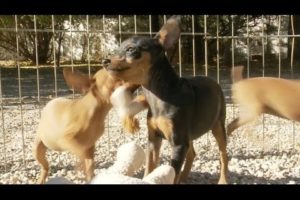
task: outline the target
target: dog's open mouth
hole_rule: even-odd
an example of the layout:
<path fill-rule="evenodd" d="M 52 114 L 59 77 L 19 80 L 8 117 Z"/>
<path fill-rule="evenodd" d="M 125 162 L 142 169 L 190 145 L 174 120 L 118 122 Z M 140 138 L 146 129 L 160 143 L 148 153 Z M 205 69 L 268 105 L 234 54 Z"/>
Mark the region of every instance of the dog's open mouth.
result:
<path fill-rule="evenodd" d="M 121 72 L 129 69 L 131 67 L 119 67 L 111 68 L 113 67 L 108 67 L 107 70 L 114 72 Z"/>

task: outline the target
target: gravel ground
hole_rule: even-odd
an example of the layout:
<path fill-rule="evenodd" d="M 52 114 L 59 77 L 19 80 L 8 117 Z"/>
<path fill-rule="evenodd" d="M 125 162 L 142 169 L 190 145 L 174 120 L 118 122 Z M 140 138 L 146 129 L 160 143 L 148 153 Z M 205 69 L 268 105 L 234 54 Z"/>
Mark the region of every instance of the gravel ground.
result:
<path fill-rule="evenodd" d="M 299 152 L 300 148 L 300 124 L 278 118 L 273 116 L 265 115 L 253 123 L 243 127 L 234 132 L 228 141 L 229 169 L 229 182 L 232 184 L 300 184 L 300 156 Z M 1 130 L 0 139 L 0 184 L 31 184 L 36 183 L 40 169 L 37 163 L 33 158 L 31 150 L 40 114 L 39 106 L 32 104 L 27 104 L 22 106 L 22 114 L 20 111 L 20 106 L 16 105 L 4 106 L 2 114 L 4 119 L 0 123 Z M 129 141 L 137 139 L 142 147 L 146 147 L 147 130 L 145 122 L 146 112 L 142 112 L 138 116 L 140 120 L 141 129 L 138 134 L 133 136 L 123 133 L 119 119 L 112 108 L 106 122 L 106 129 L 104 135 L 98 140 L 97 145 L 95 158 L 96 166 L 96 173 L 112 165 L 115 159 L 117 148 L 122 144 Z M 190 176 L 185 184 L 217 184 L 219 176 L 219 158 L 216 144 L 211 132 L 194 141 L 194 144 L 197 155 L 194 161 Z M 76 157 L 66 152 L 57 152 L 49 150 L 47 155 L 51 168 L 49 177 L 63 176 L 75 183 L 84 183 L 84 176 L 81 170 Z M 165 164 L 169 163 L 171 150 L 169 144 L 164 140 L 161 150 L 161 163 Z M 237 109 L 228 104 L 227 107 L 227 122 L 229 122 L 237 112 Z M 143 168 L 134 176 L 141 178 L 144 170 Z"/>

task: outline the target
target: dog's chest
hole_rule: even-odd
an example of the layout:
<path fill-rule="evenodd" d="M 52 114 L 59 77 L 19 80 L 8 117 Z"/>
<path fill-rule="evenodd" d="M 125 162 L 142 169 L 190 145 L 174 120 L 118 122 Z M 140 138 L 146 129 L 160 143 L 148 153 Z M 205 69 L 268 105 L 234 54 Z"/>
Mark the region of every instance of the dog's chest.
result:
<path fill-rule="evenodd" d="M 159 116 L 157 117 L 153 117 L 149 119 L 149 126 L 156 132 L 160 133 L 166 139 L 170 141 L 171 139 L 172 141 L 173 129 L 173 124 L 172 120 L 169 119 L 163 116 Z"/>
<path fill-rule="evenodd" d="M 152 116 L 155 117 L 163 116 L 168 118 L 172 118 L 174 114 L 178 111 L 178 107 L 167 102 L 163 100 L 150 91 L 144 88 L 144 90 L 143 90 L 147 101 L 149 105 L 151 113 Z"/>

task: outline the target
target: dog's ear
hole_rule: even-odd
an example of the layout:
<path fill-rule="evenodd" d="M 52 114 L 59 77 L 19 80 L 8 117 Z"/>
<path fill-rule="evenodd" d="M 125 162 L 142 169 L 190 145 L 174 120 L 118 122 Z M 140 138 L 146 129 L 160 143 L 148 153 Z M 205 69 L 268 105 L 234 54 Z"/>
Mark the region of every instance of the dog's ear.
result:
<path fill-rule="evenodd" d="M 166 50 L 167 50 L 173 47 L 173 46 L 178 40 L 180 36 L 180 16 L 173 15 L 175 16 L 170 17 L 167 21 L 162 27 L 158 33 L 155 37 L 164 48 Z"/>
<path fill-rule="evenodd" d="M 72 70 L 68 68 L 64 68 L 63 70 L 63 74 L 66 82 L 69 87 L 72 88 L 72 87 L 76 90 L 78 90 L 83 92 L 87 92 L 91 86 L 92 80 L 89 76 L 78 71 L 75 71 L 75 69 L 72 73 Z"/>
<path fill-rule="evenodd" d="M 234 83 L 239 81 L 243 79 L 243 72 L 244 66 L 240 65 L 242 66 L 237 66 L 232 69 L 231 74 L 232 82 Z"/>

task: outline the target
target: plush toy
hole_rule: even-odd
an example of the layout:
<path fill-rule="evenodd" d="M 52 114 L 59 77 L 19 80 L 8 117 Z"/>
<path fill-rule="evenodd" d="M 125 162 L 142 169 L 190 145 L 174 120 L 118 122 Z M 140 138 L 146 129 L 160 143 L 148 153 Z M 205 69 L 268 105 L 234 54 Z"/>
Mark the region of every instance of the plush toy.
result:
<path fill-rule="evenodd" d="M 152 172 L 142 179 L 137 178 L 128 176 L 121 174 L 119 174 L 101 173 L 97 175 L 92 179 L 91 184 L 173 184 L 175 176 L 175 172 L 174 168 L 168 165 L 161 165 L 152 171 Z"/>
<path fill-rule="evenodd" d="M 116 110 L 118 115 L 121 119 L 125 130 L 130 133 L 136 133 L 139 129 L 139 123 L 137 119 L 133 117 L 135 115 L 141 111 L 147 108 L 148 108 L 148 104 L 144 96 L 143 95 L 139 95 L 134 98 L 133 99 L 133 94 L 129 87 L 131 86 L 127 84 L 125 84 L 115 89 L 115 91 L 110 95 L 110 100 L 113 106 Z"/>
<path fill-rule="evenodd" d="M 91 184 L 172 184 L 174 180 L 175 176 L 175 171 L 173 167 L 165 165 L 159 167 L 154 170 L 143 179 L 142 180 L 134 177 L 132 177 L 137 170 L 141 168 L 144 163 L 145 159 L 145 154 L 143 149 L 135 142 L 131 142 L 123 145 L 119 147 L 117 154 L 117 158 L 114 164 L 109 168 L 103 172 L 97 175 L 92 179 Z"/>
<path fill-rule="evenodd" d="M 175 171 L 173 167 L 169 165 L 162 165 L 156 168 L 150 173 L 145 177 L 144 176 L 143 181 L 149 184 L 172 184 L 174 183 L 175 175 Z"/>
<path fill-rule="evenodd" d="M 137 178 L 133 177 L 134 173 L 141 168 L 145 161 L 145 154 L 143 149 L 138 144 L 134 141 L 121 145 L 118 149 L 117 156 L 115 163 L 109 168 L 104 170 L 94 177 L 90 183 L 91 184 L 173 184 L 175 176 L 175 172 L 174 168 L 168 165 L 163 165 L 153 170 L 152 172 L 142 179 Z M 51 179 L 46 184 L 72 184 L 68 180 L 61 177 Z"/>
<path fill-rule="evenodd" d="M 136 141 L 131 141 L 133 142 L 126 143 L 120 146 L 118 149 L 115 162 L 111 167 L 106 170 L 105 171 L 106 174 L 122 174 L 128 176 L 133 176 L 136 171 L 144 164 L 145 160 L 145 153 L 142 147 L 138 145 Z"/>

